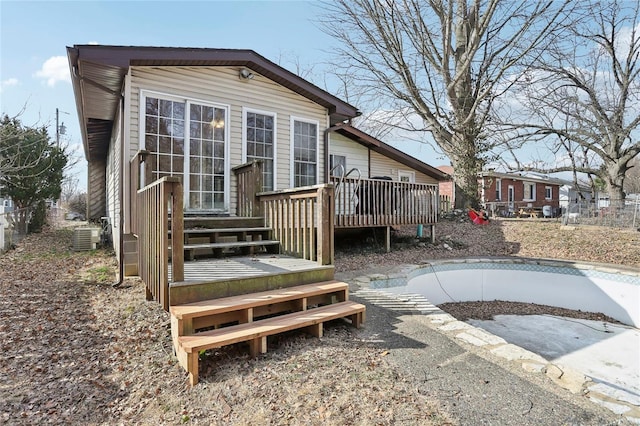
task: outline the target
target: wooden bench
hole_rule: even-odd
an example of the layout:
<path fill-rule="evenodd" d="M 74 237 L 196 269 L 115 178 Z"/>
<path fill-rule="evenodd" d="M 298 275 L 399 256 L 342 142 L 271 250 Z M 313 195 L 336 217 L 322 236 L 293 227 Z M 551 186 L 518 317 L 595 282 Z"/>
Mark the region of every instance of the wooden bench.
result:
<path fill-rule="evenodd" d="M 542 209 L 538 208 L 520 208 L 520 210 L 516 213 L 516 217 L 520 218 L 525 217 L 534 218 L 536 219 L 542 216 Z"/>
<path fill-rule="evenodd" d="M 192 335 L 178 337 L 178 358 L 181 364 L 189 374 L 189 381 L 192 386 L 198 383 L 199 351 L 211 349 L 242 342 L 249 342 L 251 356 L 255 357 L 259 353 L 267 353 L 267 337 L 273 335 L 297 329 L 302 329 L 317 337 L 322 337 L 324 322 L 348 316 L 353 326 L 359 328 L 364 320 L 365 306 L 352 301 L 345 301 L 303 311 L 291 313 L 257 321 L 203 332 Z"/>

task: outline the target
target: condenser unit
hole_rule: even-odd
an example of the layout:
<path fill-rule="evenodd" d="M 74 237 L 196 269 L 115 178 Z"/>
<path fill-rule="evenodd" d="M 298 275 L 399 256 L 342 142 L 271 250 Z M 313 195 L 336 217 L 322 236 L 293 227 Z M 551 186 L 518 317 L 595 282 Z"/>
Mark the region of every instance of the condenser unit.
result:
<path fill-rule="evenodd" d="M 75 228 L 73 235 L 73 251 L 87 251 L 96 249 L 97 242 L 100 242 L 100 228 L 83 227 L 81 228 Z"/>

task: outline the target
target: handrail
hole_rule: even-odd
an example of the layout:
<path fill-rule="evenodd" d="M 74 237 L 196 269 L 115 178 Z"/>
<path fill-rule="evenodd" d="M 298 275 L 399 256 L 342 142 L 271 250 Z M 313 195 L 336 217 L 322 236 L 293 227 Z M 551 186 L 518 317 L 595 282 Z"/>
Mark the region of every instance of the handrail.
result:
<path fill-rule="evenodd" d="M 314 261 L 321 265 L 332 265 L 334 261 L 334 205 L 335 199 L 333 184 L 318 185 L 268 192 L 258 194 L 259 199 L 264 203 L 265 225 L 273 230 L 273 237 L 280 241 L 282 253 Z"/>
<path fill-rule="evenodd" d="M 344 227 L 390 226 L 420 224 L 436 224 L 439 205 L 439 190 L 437 184 L 425 184 L 376 179 L 367 179 L 345 178 L 342 180 L 343 192 L 336 199 L 335 227 Z"/>
<path fill-rule="evenodd" d="M 354 193 L 352 194 L 351 201 L 353 201 L 354 200 L 356 195 L 355 194 L 359 188 L 362 176 L 361 172 L 359 168 L 352 168 L 344 177 L 345 179 L 349 177 L 350 174 L 354 171 L 358 173 L 357 181 L 354 189 Z"/>
<path fill-rule="evenodd" d="M 166 311 L 169 307 L 169 282 L 184 281 L 184 251 L 183 190 L 180 177 L 164 177 L 144 186 L 144 178 L 149 179 L 151 170 L 146 158 L 146 151 L 139 151 L 130 162 L 131 182 L 130 200 L 131 210 L 130 224 L 131 232 L 137 237 L 138 249 L 138 273 L 145 285 L 147 300 L 154 300 L 161 304 Z M 171 246 L 171 276 L 169 276 L 169 250 Z M 170 232 L 172 237 L 169 243 Z"/>
<path fill-rule="evenodd" d="M 329 171 L 329 176 L 331 176 L 335 177 L 336 175 L 334 175 L 334 171 L 338 170 L 342 171 L 336 176 L 339 178 L 337 183 L 335 185 L 335 195 L 337 199 L 341 190 L 342 185 L 341 184 L 345 174 L 345 169 L 343 165 L 341 164 L 337 164 Z"/>
<path fill-rule="evenodd" d="M 232 168 L 237 180 L 237 202 L 236 215 L 244 217 L 259 217 L 263 215 L 262 204 L 256 195 L 262 191 L 263 187 L 263 160 L 254 160 Z"/>

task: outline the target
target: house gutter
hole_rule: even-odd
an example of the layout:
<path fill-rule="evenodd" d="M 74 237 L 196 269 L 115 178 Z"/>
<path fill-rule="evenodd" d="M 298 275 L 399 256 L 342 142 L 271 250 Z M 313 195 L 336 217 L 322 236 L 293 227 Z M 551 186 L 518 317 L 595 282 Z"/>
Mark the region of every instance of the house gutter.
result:
<path fill-rule="evenodd" d="M 329 128 L 325 129 L 324 134 L 323 140 L 324 148 L 324 183 L 330 183 L 329 170 L 329 160 L 330 156 L 329 149 L 329 134 L 332 129 L 330 126 Z"/>
<path fill-rule="evenodd" d="M 120 187 L 119 194 L 119 212 L 118 216 L 119 236 L 119 244 L 118 257 L 119 271 L 118 280 L 112 284 L 113 289 L 121 286 L 124 281 L 124 216 L 123 212 L 124 198 L 124 192 L 125 192 L 123 183 L 124 181 L 125 149 L 124 144 L 121 144 L 121 152 L 119 176 Z M 119 124 L 122 138 L 126 137 L 125 133 L 124 116 L 124 97 L 121 93 L 121 103 L 120 114 L 122 114 L 121 119 Z"/>

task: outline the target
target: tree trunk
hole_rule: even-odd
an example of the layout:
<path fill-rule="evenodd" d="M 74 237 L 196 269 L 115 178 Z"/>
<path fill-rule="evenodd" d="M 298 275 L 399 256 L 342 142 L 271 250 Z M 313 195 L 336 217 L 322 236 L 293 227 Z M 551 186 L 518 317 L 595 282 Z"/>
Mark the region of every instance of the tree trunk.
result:
<path fill-rule="evenodd" d="M 618 164 L 612 164 L 607 167 L 607 172 L 604 178 L 606 185 L 606 189 L 609 196 L 609 203 L 611 207 L 620 208 L 624 207 L 625 194 L 623 189 L 624 185 L 625 172 L 622 169 Z"/>
<path fill-rule="evenodd" d="M 471 207 L 475 208 L 479 207 L 478 173 L 481 169 L 481 161 L 477 156 L 477 152 L 475 142 L 475 135 L 468 133 L 455 133 L 452 138 L 455 148 L 455 152 L 445 152 L 451 160 L 454 171 L 453 173 L 455 186 L 455 208 L 467 208 Z"/>

